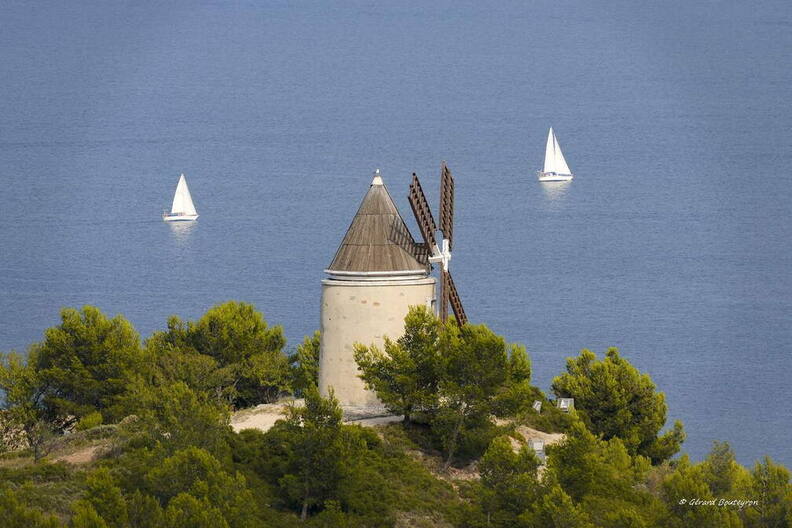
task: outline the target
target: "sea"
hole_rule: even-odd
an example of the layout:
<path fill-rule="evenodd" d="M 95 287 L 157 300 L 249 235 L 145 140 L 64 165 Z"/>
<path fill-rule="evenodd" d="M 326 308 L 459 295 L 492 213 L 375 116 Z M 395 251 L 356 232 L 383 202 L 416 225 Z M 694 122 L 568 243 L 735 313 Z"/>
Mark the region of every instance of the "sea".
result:
<path fill-rule="evenodd" d="M 253 303 L 271 325 L 283 325 L 290 351 L 319 325 L 320 281 L 377 168 L 414 234 L 419 235 L 406 198 L 411 172 L 417 172 L 432 204 L 437 205 L 441 161 L 446 160 L 456 181 L 454 249 L 450 268 L 469 318 L 528 348 L 535 383 L 545 391 L 583 347 L 602 355 L 611 345 L 654 381 L 667 398 L 669 423 L 682 419 L 688 435 L 683 450 L 701 461 L 715 440 L 729 442 L 741 463 L 750 465 L 765 455 L 792 467 L 792 173 L 792 66 L 792 4 L 786 1 L 465 1 L 114 1 L 5 1 L 0 4 L 0 351 L 23 351 L 59 320 L 59 309 L 89 304 L 130 319 L 143 338 L 165 327 L 169 314 L 195 320 L 212 305 L 231 299 Z M 576 177 L 567 185 L 540 184 L 537 179 L 551 125 Z M 183 172 L 201 218 L 192 224 L 170 225 L 161 221 Z"/>

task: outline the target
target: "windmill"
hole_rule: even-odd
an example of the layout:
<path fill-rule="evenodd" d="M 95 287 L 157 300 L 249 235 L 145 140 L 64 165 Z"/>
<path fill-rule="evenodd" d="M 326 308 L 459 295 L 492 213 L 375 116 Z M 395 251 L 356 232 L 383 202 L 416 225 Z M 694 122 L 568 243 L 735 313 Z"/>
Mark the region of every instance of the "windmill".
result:
<path fill-rule="evenodd" d="M 450 304 L 458 324 L 463 325 L 467 320 L 461 301 L 449 271 L 453 241 L 454 187 L 454 181 L 450 171 L 443 161 L 441 167 L 440 198 L 440 224 L 439 229 L 442 234 L 442 239 L 439 246 L 435 234 L 438 230 L 431 212 L 429 205 L 417 176 L 413 173 L 408 198 L 423 238 L 424 243 L 416 244 L 416 254 L 434 264 L 439 264 L 441 277 L 440 286 L 439 313 L 441 320 L 446 321 L 448 314 L 448 304 Z"/>

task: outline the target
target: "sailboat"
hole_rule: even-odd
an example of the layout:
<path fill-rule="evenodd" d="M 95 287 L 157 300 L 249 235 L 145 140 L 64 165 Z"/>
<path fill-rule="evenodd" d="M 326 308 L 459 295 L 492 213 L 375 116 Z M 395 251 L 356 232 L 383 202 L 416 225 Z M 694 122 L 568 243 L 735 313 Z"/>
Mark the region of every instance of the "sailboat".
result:
<path fill-rule="evenodd" d="M 568 166 L 562 152 L 552 127 L 551 127 L 548 134 L 543 171 L 538 171 L 539 182 L 549 182 L 568 181 L 573 179 L 573 175 Z"/>
<path fill-rule="evenodd" d="M 189 191 L 184 174 L 181 174 L 175 193 L 170 214 L 163 211 L 163 220 L 167 222 L 180 221 L 189 221 L 196 220 L 198 216 Z"/>

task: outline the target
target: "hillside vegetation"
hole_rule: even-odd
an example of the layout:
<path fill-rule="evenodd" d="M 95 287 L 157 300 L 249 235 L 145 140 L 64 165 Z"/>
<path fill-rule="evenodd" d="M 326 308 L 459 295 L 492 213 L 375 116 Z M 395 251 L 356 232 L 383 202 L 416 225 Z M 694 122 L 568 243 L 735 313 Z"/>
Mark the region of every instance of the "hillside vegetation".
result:
<path fill-rule="evenodd" d="M 251 305 L 231 302 L 213 307 L 196 322 L 170 318 L 166 328 L 143 341 L 122 316 L 108 318 L 96 308 L 63 309 L 60 324 L 46 330 L 42 342 L 32 345 L 25 356 L 7 352 L 0 363 L 0 387 L 5 393 L 0 418 L 0 527 L 144 528 L 236 527 L 538 527 L 792 527 L 792 487 L 788 470 L 766 458 L 747 469 L 736 462 L 728 443 L 716 443 L 705 461 L 694 463 L 679 453 L 685 434 L 681 422 L 666 428 L 667 405 L 647 374 L 640 373 L 613 348 L 601 359 L 584 349 L 552 383 L 553 398 L 574 397 L 576 409 L 566 414 L 530 382 L 531 366 L 524 348 L 509 343 L 483 325 L 444 323 L 422 308 L 413 309 L 405 320 L 405 335 L 379 349 L 362 343 L 355 351 L 362 378 L 401 422 L 368 427 L 347 423 L 335 398 L 321 398 L 316 388 L 319 335 L 309 336 L 288 355 L 281 327 L 269 325 Z M 234 411 L 283 401 L 283 417 L 261 429 L 234 430 L 230 425 Z M 548 440 L 541 457 L 526 440 L 540 437 Z"/>

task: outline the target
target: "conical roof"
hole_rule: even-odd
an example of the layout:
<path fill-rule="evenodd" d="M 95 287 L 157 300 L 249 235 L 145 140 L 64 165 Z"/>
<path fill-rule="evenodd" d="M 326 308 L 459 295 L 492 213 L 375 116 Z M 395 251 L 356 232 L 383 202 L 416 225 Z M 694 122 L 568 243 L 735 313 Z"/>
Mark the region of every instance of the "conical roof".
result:
<path fill-rule="evenodd" d="M 421 263 L 416 256 L 415 242 L 405 223 L 377 172 L 328 269 L 328 273 L 339 272 L 346 274 L 364 274 L 373 273 L 387 275 L 388 272 L 424 272 L 428 270 L 428 263 Z"/>

